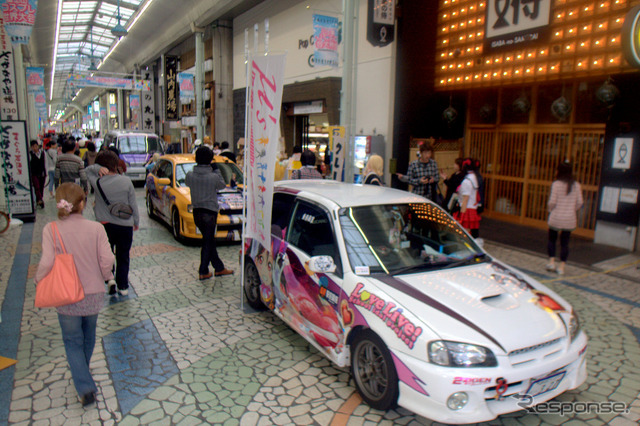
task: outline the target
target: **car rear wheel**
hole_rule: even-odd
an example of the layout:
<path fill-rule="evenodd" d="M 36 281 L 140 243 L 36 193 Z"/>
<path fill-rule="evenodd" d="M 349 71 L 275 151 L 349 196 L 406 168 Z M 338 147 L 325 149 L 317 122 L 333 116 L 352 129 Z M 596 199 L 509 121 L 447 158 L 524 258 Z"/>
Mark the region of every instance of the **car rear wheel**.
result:
<path fill-rule="evenodd" d="M 155 210 L 152 203 L 151 196 L 148 192 L 146 198 L 146 205 L 147 213 L 149 218 L 154 219 L 157 217 L 155 213 Z"/>
<path fill-rule="evenodd" d="M 380 337 L 370 330 L 365 330 L 354 337 L 351 347 L 351 370 L 357 389 L 364 401 L 374 408 L 380 410 L 387 410 L 396 407 L 399 393 L 398 377 L 390 352 Z"/>
<path fill-rule="evenodd" d="M 181 221 L 178 209 L 174 208 L 172 212 L 172 233 L 174 237 L 175 240 L 179 242 L 183 242 L 184 238 L 181 234 Z"/>
<path fill-rule="evenodd" d="M 243 286 L 245 297 L 250 307 L 259 310 L 264 310 L 265 306 L 260 297 L 260 288 L 261 280 L 257 269 L 254 263 L 249 260 L 245 260 L 245 266 L 244 281 Z"/>

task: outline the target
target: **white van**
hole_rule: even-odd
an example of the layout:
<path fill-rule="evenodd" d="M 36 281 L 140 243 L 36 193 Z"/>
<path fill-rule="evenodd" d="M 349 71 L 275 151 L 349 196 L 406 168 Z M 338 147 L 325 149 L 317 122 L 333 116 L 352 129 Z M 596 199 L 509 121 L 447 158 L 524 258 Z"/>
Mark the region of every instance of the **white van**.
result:
<path fill-rule="evenodd" d="M 150 158 L 157 152 L 163 155 L 165 151 L 164 145 L 164 141 L 154 134 L 138 132 L 112 130 L 107 133 L 104 138 L 103 144 L 108 147 L 115 146 L 119 151 L 120 157 L 126 164 L 127 168 L 125 175 L 131 178 L 132 182 L 144 182 L 146 177 L 145 169 L 145 165 Z"/>

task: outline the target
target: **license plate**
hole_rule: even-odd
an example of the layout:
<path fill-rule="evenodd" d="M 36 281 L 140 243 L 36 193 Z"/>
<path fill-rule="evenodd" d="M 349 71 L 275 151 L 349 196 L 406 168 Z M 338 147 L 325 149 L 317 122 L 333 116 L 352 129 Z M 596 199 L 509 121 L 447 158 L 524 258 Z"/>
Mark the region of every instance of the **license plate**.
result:
<path fill-rule="evenodd" d="M 557 388 L 560 383 L 566 374 L 566 371 L 560 371 L 553 374 L 544 378 L 533 381 L 530 385 L 528 390 L 525 393 L 526 395 L 535 396 L 551 391 Z"/>

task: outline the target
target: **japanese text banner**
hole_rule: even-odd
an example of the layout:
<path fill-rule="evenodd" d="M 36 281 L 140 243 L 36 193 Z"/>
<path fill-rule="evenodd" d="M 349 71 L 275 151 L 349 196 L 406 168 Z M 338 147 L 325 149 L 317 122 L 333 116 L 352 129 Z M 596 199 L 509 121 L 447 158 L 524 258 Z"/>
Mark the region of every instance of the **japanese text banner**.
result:
<path fill-rule="evenodd" d="M 246 147 L 245 164 L 247 164 L 246 188 L 247 194 L 247 222 L 245 228 L 246 235 L 260 242 L 266 247 L 270 247 L 271 217 L 274 177 L 279 134 L 279 120 L 281 108 L 285 59 L 284 55 L 258 56 L 250 61 L 249 68 L 247 119 L 248 143 Z"/>

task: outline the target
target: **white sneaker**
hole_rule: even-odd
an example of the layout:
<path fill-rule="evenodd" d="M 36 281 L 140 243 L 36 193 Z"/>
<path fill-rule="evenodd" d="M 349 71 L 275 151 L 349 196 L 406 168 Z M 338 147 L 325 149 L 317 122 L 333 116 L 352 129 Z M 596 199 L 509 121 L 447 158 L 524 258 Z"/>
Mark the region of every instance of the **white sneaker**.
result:
<path fill-rule="evenodd" d="M 119 289 L 118 292 L 121 296 L 125 296 L 128 295 L 128 289 Z"/>

